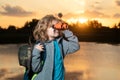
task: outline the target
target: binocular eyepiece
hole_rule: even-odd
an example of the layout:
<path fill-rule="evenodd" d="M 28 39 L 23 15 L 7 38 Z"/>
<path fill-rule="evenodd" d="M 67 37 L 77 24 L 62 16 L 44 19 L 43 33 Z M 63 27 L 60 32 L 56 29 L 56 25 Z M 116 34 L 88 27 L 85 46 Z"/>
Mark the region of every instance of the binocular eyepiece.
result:
<path fill-rule="evenodd" d="M 68 24 L 66 23 L 58 22 L 58 23 L 52 26 L 52 28 L 59 30 L 64 30 L 68 29 Z"/>

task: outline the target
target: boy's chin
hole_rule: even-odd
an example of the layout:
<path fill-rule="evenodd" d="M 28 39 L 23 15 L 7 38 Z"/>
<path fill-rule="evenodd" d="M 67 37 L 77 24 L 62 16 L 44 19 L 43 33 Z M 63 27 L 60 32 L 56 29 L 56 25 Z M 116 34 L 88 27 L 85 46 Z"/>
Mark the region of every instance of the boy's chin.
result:
<path fill-rule="evenodd" d="M 60 35 L 58 34 L 53 35 L 56 37 L 57 37 Z"/>
<path fill-rule="evenodd" d="M 60 36 L 58 35 L 53 36 L 56 38 L 57 38 Z"/>

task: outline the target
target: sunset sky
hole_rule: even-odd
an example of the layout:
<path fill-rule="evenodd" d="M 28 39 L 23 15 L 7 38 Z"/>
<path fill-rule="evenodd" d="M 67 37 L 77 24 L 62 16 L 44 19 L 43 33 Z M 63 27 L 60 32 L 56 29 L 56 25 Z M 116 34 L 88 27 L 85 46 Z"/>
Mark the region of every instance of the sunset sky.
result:
<path fill-rule="evenodd" d="M 79 21 L 82 23 L 87 21 L 88 20 L 92 20 L 96 19 L 97 20 L 103 24 L 103 26 L 112 26 L 116 23 L 120 22 L 120 0 L 0 0 L 0 26 L 6 28 L 10 25 L 14 25 L 18 27 L 22 27 L 25 23 L 26 21 L 30 21 L 34 18 L 39 19 L 44 16 L 48 14 L 52 14 L 55 15 L 60 12 L 63 13 L 63 19 L 68 21 L 69 22 L 74 22 L 78 20 Z"/>

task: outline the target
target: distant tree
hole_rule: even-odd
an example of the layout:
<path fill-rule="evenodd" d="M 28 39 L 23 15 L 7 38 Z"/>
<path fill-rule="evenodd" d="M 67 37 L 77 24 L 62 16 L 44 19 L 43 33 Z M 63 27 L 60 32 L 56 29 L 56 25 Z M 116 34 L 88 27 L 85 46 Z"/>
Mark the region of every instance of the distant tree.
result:
<path fill-rule="evenodd" d="M 1 25 L 0 28 L 2 28 Z"/>
<path fill-rule="evenodd" d="M 0 32 L 3 30 L 1 26 L 0 27 Z"/>
<path fill-rule="evenodd" d="M 61 18 L 62 18 L 63 14 L 62 13 L 58 13 L 58 17 Z"/>
<path fill-rule="evenodd" d="M 32 31 L 36 25 L 38 21 L 38 19 L 32 19 L 32 21 L 26 21 L 24 25 L 21 29 L 25 31 L 27 30 L 28 32 L 28 30 Z"/>
<path fill-rule="evenodd" d="M 118 28 L 120 29 L 120 21 L 118 24 Z"/>
<path fill-rule="evenodd" d="M 25 23 L 23 28 L 25 28 L 29 27 L 29 22 L 28 21 L 26 22 Z"/>
<path fill-rule="evenodd" d="M 8 28 L 8 30 L 12 30 L 10 31 L 16 30 L 16 26 L 12 25 L 11 24 Z"/>
<path fill-rule="evenodd" d="M 116 29 L 117 29 L 117 25 L 116 24 L 112 27 Z"/>
<path fill-rule="evenodd" d="M 92 20 L 94 21 L 88 21 L 88 26 L 91 28 L 101 28 L 102 27 L 102 23 L 100 23 L 96 20 Z"/>
<path fill-rule="evenodd" d="M 32 20 L 30 23 L 29 21 L 29 26 L 31 29 L 35 29 L 34 28 L 37 24 L 39 20 L 37 19 L 32 19 Z"/>

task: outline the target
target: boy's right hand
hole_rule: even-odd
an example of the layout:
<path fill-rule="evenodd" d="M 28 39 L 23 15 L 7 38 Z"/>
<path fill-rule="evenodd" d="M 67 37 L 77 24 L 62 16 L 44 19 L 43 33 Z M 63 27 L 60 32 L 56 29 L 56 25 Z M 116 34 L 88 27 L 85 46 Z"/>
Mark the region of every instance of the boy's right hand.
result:
<path fill-rule="evenodd" d="M 44 51 L 44 46 L 41 44 L 39 44 L 35 46 L 35 48 L 41 51 Z"/>

